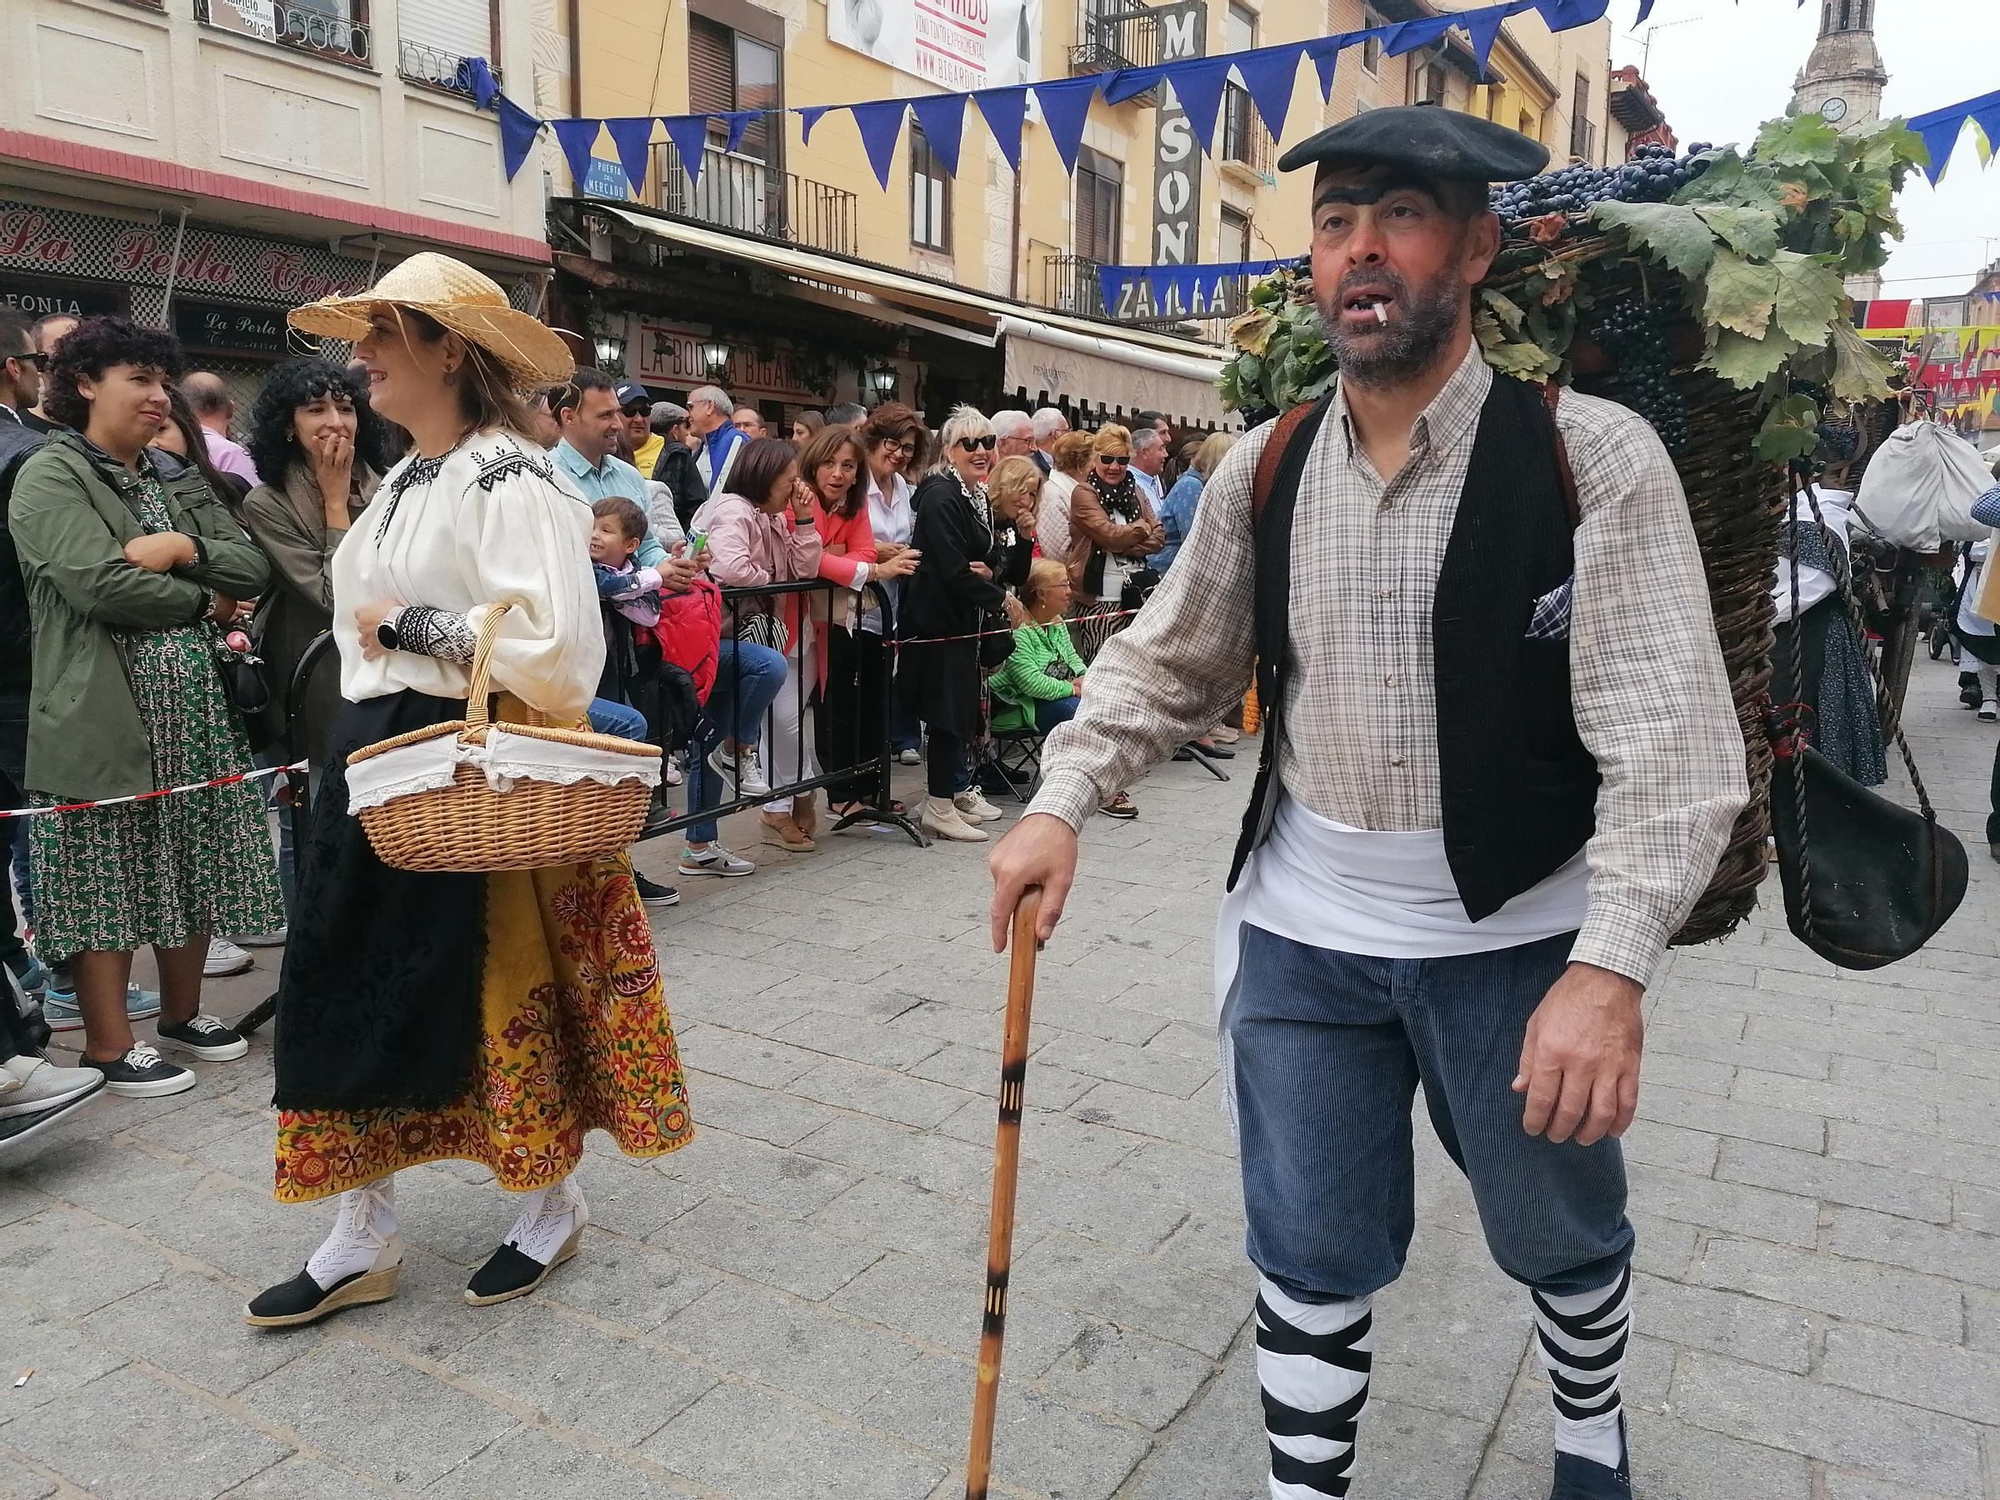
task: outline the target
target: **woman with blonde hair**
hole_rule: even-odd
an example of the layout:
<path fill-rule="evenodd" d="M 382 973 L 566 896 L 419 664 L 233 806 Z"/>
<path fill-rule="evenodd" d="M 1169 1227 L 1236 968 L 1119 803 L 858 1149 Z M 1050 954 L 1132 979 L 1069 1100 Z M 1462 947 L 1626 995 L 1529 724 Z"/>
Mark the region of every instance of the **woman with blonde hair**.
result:
<path fill-rule="evenodd" d="M 288 1203 L 340 1196 L 335 1228 L 296 1276 L 259 1294 L 245 1312 L 254 1326 L 295 1326 L 395 1294 L 403 1252 L 393 1184 L 398 1169 L 451 1157 L 483 1164 L 522 1204 L 516 1223 L 466 1286 L 465 1301 L 478 1307 L 528 1294 L 576 1251 L 589 1214 L 573 1177 L 589 1129 L 605 1129 L 628 1155 L 659 1156 L 692 1138 L 691 1115 L 646 916 L 624 854 L 564 866 L 488 873 L 418 873 L 385 866 L 350 809 L 349 757 L 362 746 L 465 716 L 476 639 L 491 628 L 495 719 L 583 722 L 606 651 L 588 549 L 592 511 L 528 435 L 531 419 L 516 391 L 565 380 L 574 366 L 557 335 L 512 307 L 494 282 L 455 260 L 424 252 L 393 268 L 375 288 L 294 309 L 289 320 L 304 332 L 353 341 L 377 412 L 409 432 L 413 445 L 331 559 L 332 613 L 343 700 L 304 844 L 300 896 L 280 988 L 276 1032 L 277 1196 Z"/>
<path fill-rule="evenodd" d="M 994 549 L 989 564 L 993 567 L 996 581 L 1011 589 L 1019 589 L 1027 583 L 1029 567 L 1037 552 L 1037 514 L 1043 479 L 1039 468 L 1030 457 L 1014 456 L 1000 461 L 993 470 L 988 486 L 993 515 Z"/>
<path fill-rule="evenodd" d="M 1152 507 L 1131 476 L 1132 442 L 1127 428 L 1109 423 L 1094 435 L 1091 467 L 1072 494 L 1069 564 L 1073 591 L 1073 609 L 1083 620 L 1080 647 L 1087 663 L 1119 624 L 1099 617 L 1098 604 L 1108 611 L 1118 609 L 1128 580 L 1163 543 L 1164 535 Z"/>
<path fill-rule="evenodd" d="M 1233 435 L 1217 431 L 1202 441 L 1190 460 L 1187 469 L 1175 482 L 1162 501 L 1159 516 L 1166 543 L 1151 559 L 1152 566 L 1163 575 L 1167 572 L 1192 529 L 1199 500 L 1207 479 L 1234 443 Z"/>
<path fill-rule="evenodd" d="M 1013 653 L 988 679 L 989 692 L 1001 706 L 993 713 L 992 728 L 997 732 L 1032 730 L 1045 734 L 1074 717 L 1079 705 L 1086 669 L 1074 646 L 1065 617 L 1071 587 L 1065 564 L 1043 557 L 1032 563 L 1021 595 L 1027 618 L 1013 630 Z"/>
<path fill-rule="evenodd" d="M 1052 448 L 1052 470 L 1045 480 L 1038 507 L 1037 532 L 1043 557 L 1066 561 L 1070 553 L 1072 537 L 1071 514 L 1073 492 L 1090 466 L 1095 440 L 1094 433 L 1071 431 L 1058 438 Z"/>

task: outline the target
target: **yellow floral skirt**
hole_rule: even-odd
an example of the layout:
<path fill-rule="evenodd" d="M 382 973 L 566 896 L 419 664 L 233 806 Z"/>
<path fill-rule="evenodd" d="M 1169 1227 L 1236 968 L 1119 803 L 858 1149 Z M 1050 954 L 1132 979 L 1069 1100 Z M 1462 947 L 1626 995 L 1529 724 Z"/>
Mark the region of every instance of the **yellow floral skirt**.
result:
<path fill-rule="evenodd" d="M 602 1128 L 629 1156 L 660 1156 L 687 1144 L 695 1130 L 650 928 L 625 855 L 580 864 L 486 875 L 480 1045 L 468 1088 L 458 1100 L 439 1109 L 280 1110 L 277 1139 L 276 1196 L 282 1202 L 306 1202 L 338 1194 L 398 1169 L 440 1159 L 463 1159 L 486 1165 L 507 1190 L 529 1190 L 554 1184 L 579 1165 L 587 1131 Z"/>

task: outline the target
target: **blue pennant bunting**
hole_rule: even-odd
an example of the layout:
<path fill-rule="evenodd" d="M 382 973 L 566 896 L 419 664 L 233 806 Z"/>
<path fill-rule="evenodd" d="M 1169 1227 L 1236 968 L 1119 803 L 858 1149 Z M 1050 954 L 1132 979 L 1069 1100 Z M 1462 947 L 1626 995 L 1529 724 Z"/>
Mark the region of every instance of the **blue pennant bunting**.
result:
<path fill-rule="evenodd" d="M 930 149 L 948 176 L 955 178 L 958 172 L 964 121 L 965 96 L 956 94 L 918 96 L 908 101 Z"/>
<path fill-rule="evenodd" d="M 1535 5 L 1553 32 L 1588 25 L 1602 18 L 1608 8 L 1608 0 L 1535 0 Z"/>
<path fill-rule="evenodd" d="M 660 121 L 675 148 L 691 188 L 697 184 L 703 166 L 708 138 L 709 117 L 703 114 L 662 117 Z"/>
<path fill-rule="evenodd" d="M 1304 50 L 1303 46 L 1264 48 L 1238 56 L 1235 61 L 1237 71 L 1273 141 L 1281 139 L 1297 74 L 1298 64 Z"/>
<path fill-rule="evenodd" d="M 595 144 L 602 122 L 598 119 L 563 118 L 548 122 L 556 136 L 572 173 L 574 192 L 583 193 Z"/>
<path fill-rule="evenodd" d="M 1225 54 L 1176 62 L 1166 67 L 1166 81 L 1173 87 L 1176 99 L 1186 113 L 1196 139 L 1204 154 L 1211 154 L 1221 98 L 1233 60 Z"/>
<path fill-rule="evenodd" d="M 1129 101 L 1155 88 L 1166 74 L 1166 66 L 1157 64 L 1123 68 L 1101 75 L 1101 91 L 1107 103 L 1114 105 Z"/>
<path fill-rule="evenodd" d="M 1978 120 L 1993 145 L 2000 146 L 2000 91 L 1996 91 L 1939 109 L 1909 117 L 1906 125 L 1921 137 L 1929 152 L 1930 160 L 1925 169 L 1927 177 L 1934 185 L 1942 175 L 1967 118 Z"/>
<path fill-rule="evenodd" d="M 848 108 L 854 118 L 869 162 L 882 188 L 888 188 L 896 150 L 908 104 L 904 100 L 893 99 L 855 104 Z"/>
<path fill-rule="evenodd" d="M 1136 285 L 1146 288 L 1154 309 L 1171 310 L 1177 316 L 1202 316 L 1230 305 L 1228 300 L 1239 278 L 1268 276 L 1281 265 L 1281 261 L 1260 261 L 1163 266 L 1105 265 L 1098 268 L 1099 289 L 1105 309 L 1122 309 L 1125 292 Z"/>
<path fill-rule="evenodd" d="M 630 193 L 634 196 L 642 195 L 648 178 L 651 136 L 655 121 L 654 117 L 621 117 L 604 120 L 604 126 L 611 137 L 626 177 Z"/>
<path fill-rule="evenodd" d="M 1432 16 L 1410 20 L 1391 26 L 1383 36 L 1383 49 L 1386 56 L 1397 57 L 1437 42 L 1459 21 L 1457 16 Z"/>
<path fill-rule="evenodd" d="M 824 115 L 835 106 L 824 105 L 798 107 L 795 111 L 801 118 L 801 145 L 809 145 L 813 129 Z"/>
<path fill-rule="evenodd" d="M 1306 44 L 1304 49 L 1315 65 L 1323 101 L 1330 100 L 1339 53 L 1355 39 L 1355 34 L 1340 34 L 1332 37 L 1315 40 Z"/>
<path fill-rule="evenodd" d="M 1027 107 L 1027 89 L 1025 85 L 976 91 L 971 96 L 979 108 L 999 151 L 1011 170 L 1018 171 L 1021 163 L 1023 126 Z"/>
<path fill-rule="evenodd" d="M 732 154 L 738 151 L 749 128 L 764 118 L 766 112 L 758 110 L 743 110 L 731 112 L 715 117 L 727 121 L 727 135 L 724 151 Z"/>
<path fill-rule="evenodd" d="M 1640 0 L 1639 10 L 1634 25 L 1635 31 L 1639 25 L 1643 25 L 1650 15 L 1656 0 Z"/>
<path fill-rule="evenodd" d="M 456 76 L 457 85 L 472 95 L 476 107 L 483 110 L 489 107 L 500 91 L 485 57 L 472 57 L 461 61 Z"/>
<path fill-rule="evenodd" d="M 1922 139 L 1929 153 L 1929 161 L 1924 170 L 1930 182 L 1935 185 L 1942 176 L 1968 115 L 1961 111 L 1947 120 L 1935 121 L 1919 126 L 1915 120 L 1908 122 Z"/>
<path fill-rule="evenodd" d="M 1073 173 L 1090 106 L 1098 91 L 1098 79 L 1095 75 L 1061 81 L 1037 83 L 1032 86 L 1036 97 L 1041 106 L 1052 144 L 1056 147 L 1067 172 Z"/>
<path fill-rule="evenodd" d="M 523 110 L 502 93 L 496 98 L 500 124 L 504 167 L 507 180 L 511 182 L 523 164 L 543 124 L 541 120 Z"/>
<path fill-rule="evenodd" d="M 1489 57 L 1506 14 L 1505 7 L 1492 7 L 1485 10 L 1469 13 L 1461 18 L 1468 36 L 1481 81 L 1487 77 Z"/>

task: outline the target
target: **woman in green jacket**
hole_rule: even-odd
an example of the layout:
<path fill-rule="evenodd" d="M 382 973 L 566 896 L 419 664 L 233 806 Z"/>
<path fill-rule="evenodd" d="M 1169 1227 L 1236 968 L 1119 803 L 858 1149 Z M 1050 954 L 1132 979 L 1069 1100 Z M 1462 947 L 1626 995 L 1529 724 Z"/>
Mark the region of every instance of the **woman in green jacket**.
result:
<path fill-rule="evenodd" d="M 1044 557 L 1032 563 L 1023 590 L 1029 621 L 1014 630 L 1012 655 L 988 678 L 989 693 L 996 702 L 990 725 L 995 732 L 1015 732 L 1032 729 L 1045 734 L 1073 717 L 1078 709 L 1086 668 L 1072 641 L 1064 615 L 1070 601 L 1071 585 L 1064 563 Z"/>
<path fill-rule="evenodd" d="M 243 721 L 225 697 L 216 662 L 225 622 L 269 585 L 269 563 L 227 513 L 201 473 L 147 446 L 169 418 L 169 383 L 183 372 L 182 352 L 173 337 L 118 319 L 87 319 L 62 342 L 45 377 L 44 410 L 65 427 L 22 467 L 8 511 L 33 625 L 33 663 L 26 773 L 32 803 L 43 806 L 113 798 L 222 777 L 251 765 Z M 153 946 L 161 978 L 160 1040 L 205 1061 L 241 1057 L 248 1043 L 198 1007 L 209 934 L 268 930 L 283 920 L 258 785 L 244 784 L 31 819 L 38 947 L 45 958 L 70 958 L 85 1029 L 84 1065 L 103 1071 L 109 1091 L 143 1097 L 183 1092 L 196 1078 L 134 1037 L 124 1002 L 135 948 Z"/>

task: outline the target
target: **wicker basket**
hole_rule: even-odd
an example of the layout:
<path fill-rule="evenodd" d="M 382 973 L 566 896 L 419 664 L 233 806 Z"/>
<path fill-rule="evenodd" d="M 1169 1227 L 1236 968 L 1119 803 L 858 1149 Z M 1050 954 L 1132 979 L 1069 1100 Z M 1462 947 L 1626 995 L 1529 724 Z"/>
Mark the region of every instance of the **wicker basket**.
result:
<path fill-rule="evenodd" d="M 487 872 L 571 864 L 608 855 L 629 846 L 643 824 L 657 777 L 605 782 L 584 779 L 569 783 L 517 779 L 504 791 L 496 791 L 478 766 L 460 763 L 450 785 L 409 793 L 357 814 L 378 858 L 393 869 L 439 872 Z M 453 736 L 464 745 L 485 745 L 490 725 L 491 658 L 505 604 L 490 610 L 478 635 L 465 720 L 444 722 L 363 747 L 348 757 L 350 766 L 405 746 Z M 508 733 L 632 758 L 635 770 L 659 769 L 660 751 L 652 745 L 589 732 L 550 727 L 538 712 L 526 723 L 505 725 Z"/>

